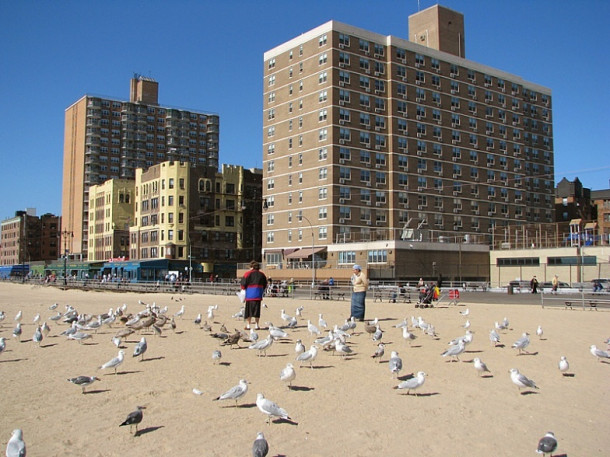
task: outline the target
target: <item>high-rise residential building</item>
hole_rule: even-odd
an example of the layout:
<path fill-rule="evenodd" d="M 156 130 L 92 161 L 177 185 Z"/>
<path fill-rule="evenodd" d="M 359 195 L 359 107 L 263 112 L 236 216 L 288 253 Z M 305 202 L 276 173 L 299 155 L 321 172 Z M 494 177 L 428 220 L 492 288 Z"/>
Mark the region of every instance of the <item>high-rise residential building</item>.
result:
<path fill-rule="evenodd" d="M 60 253 L 58 248 L 61 220 L 59 216 L 48 213 L 38 217 L 35 209 L 30 208 L 25 211 L 16 211 L 15 217 L 1 221 L 0 240 L 0 265 L 7 265 L 28 264 L 39 261 L 48 261 L 56 259 Z"/>
<path fill-rule="evenodd" d="M 137 169 L 135 183 L 135 213 L 130 229 L 130 260 L 166 259 L 187 261 L 191 258 L 193 263 L 201 263 L 203 271 L 224 274 L 235 270 L 236 263 L 251 260 L 256 251 L 260 252 L 260 227 L 251 226 L 262 217 L 261 170 L 247 170 L 240 166 L 223 165 L 220 172 L 206 166 L 192 166 L 189 162 L 168 161 L 143 169 Z"/>
<path fill-rule="evenodd" d="M 110 179 L 99 185 L 94 185 L 89 188 L 89 208 L 88 261 L 108 261 L 119 258 L 129 258 L 129 228 L 134 218 L 135 186 L 135 180 L 129 179 Z"/>
<path fill-rule="evenodd" d="M 70 256 L 87 258 L 89 247 L 89 186 L 100 184 L 109 179 L 134 179 L 136 168 L 147 168 L 155 164 L 172 160 L 207 166 L 215 170 L 218 168 L 219 137 L 219 115 L 199 111 L 174 108 L 158 104 L 158 83 L 150 78 L 135 75 L 130 84 L 130 96 L 128 100 L 124 100 L 92 95 L 85 95 L 65 110 L 63 187 L 62 198 L 63 235 L 68 240 Z"/>
<path fill-rule="evenodd" d="M 487 243 L 495 227 L 554 222 L 554 165 L 551 90 L 501 70 L 465 59 L 464 20 L 461 14 L 438 5 L 409 17 L 410 32 L 408 39 L 386 36 L 334 21 L 330 21 L 264 53 L 263 192 L 267 208 L 263 215 L 263 244 L 265 260 L 270 264 L 302 259 L 313 253 L 323 264 L 348 265 L 355 260 L 394 267 L 416 241 L 443 241 L 457 238 L 466 243 Z M 302 255 L 293 252 L 301 247 Z"/>

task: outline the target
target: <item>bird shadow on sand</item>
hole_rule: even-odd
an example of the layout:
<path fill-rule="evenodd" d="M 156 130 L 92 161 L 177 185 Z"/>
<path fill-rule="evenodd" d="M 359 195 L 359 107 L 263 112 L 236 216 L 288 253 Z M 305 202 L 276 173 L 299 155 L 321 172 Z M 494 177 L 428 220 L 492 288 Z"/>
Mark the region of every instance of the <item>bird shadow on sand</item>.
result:
<path fill-rule="evenodd" d="M 224 408 L 231 408 L 229 407 L 238 408 L 254 408 L 257 406 L 256 403 L 244 403 L 234 406 L 227 406 Z"/>
<path fill-rule="evenodd" d="M 292 385 L 294 386 L 289 387 L 289 390 L 296 391 L 312 391 L 316 389 L 312 387 L 302 386 L 298 386 Z"/>
<path fill-rule="evenodd" d="M 506 346 L 503 344 L 499 343 L 494 346 L 495 347 L 499 348 L 503 348 Z"/>
<path fill-rule="evenodd" d="M 96 390 L 92 390 L 86 391 L 83 393 L 84 395 L 93 394 L 98 394 L 112 391 L 109 389 L 98 389 Z"/>
<path fill-rule="evenodd" d="M 562 373 L 563 377 L 567 377 L 571 378 L 575 377 L 575 374 L 573 373 L 563 373 L 563 375 Z"/>
<path fill-rule="evenodd" d="M 138 370 L 133 370 L 131 371 L 120 371 L 115 374 L 119 376 L 125 375 L 139 373 L 142 371 Z M 108 374 L 109 376 L 114 374 Z"/>
<path fill-rule="evenodd" d="M 18 359 L 14 359 L 0 360 L 0 363 L 4 363 L 19 362 L 25 360 L 29 360 L 26 358 L 22 358 L 24 359 L 19 358 Z"/>
<path fill-rule="evenodd" d="M 538 393 L 537 391 L 527 390 L 527 391 L 520 392 L 522 396 L 529 395 L 537 395 Z"/>
<path fill-rule="evenodd" d="M 524 352 L 516 354 L 519 356 L 522 355 L 534 356 L 538 355 L 538 354 L 537 350 L 536 352 Z"/>
<path fill-rule="evenodd" d="M 481 375 L 480 378 L 485 378 L 485 379 L 489 378 L 493 378 L 494 376 L 491 374 L 487 374 L 485 375 Z"/>
<path fill-rule="evenodd" d="M 164 356 L 160 356 L 158 357 L 142 359 L 141 362 L 147 362 L 151 361 L 162 360 L 166 358 Z"/>
<path fill-rule="evenodd" d="M 601 360 L 600 363 L 610 364 L 610 361 Z"/>
<path fill-rule="evenodd" d="M 399 375 L 396 379 L 400 381 L 403 381 L 414 378 L 415 376 L 414 372 L 409 374 L 407 374 L 400 376 Z"/>
<path fill-rule="evenodd" d="M 164 426 L 151 426 L 153 427 L 148 427 L 137 431 L 134 435 L 134 437 L 138 437 L 145 434 L 153 432 L 159 429 L 164 428 Z"/>
<path fill-rule="evenodd" d="M 476 353 L 480 353 L 484 352 L 481 350 L 467 350 L 469 351 L 464 351 L 464 353 L 470 353 L 468 354 Z"/>
<path fill-rule="evenodd" d="M 289 355 L 287 354 L 268 354 L 265 356 L 263 357 L 274 357 L 272 358 L 279 357 L 284 357 Z"/>
<path fill-rule="evenodd" d="M 334 365 L 318 365 L 316 366 L 310 367 L 317 370 L 318 369 L 323 369 L 334 368 Z M 304 364 L 303 368 L 307 368 L 306 364 L 305 366 Z"/>
<path fill-rule="evenodd" d="M 401 396 L 418 397 L 427 397 L 439 395 L 441 394 L 437 392 L 431 392 L 429 393 L 410 393 L 412 394 L 404 393 L 400 394 Z"/>
<path fill-rule="evenodd" d="M 270 421 L 275 424 L 283 424 L 283 423 L 291 425 L 298 426 L 298 422 L 288 419 L 279 418 L 275 420 Z"/>
<path fill-rule="evenodd" d="M 229 362 L 219 362 L 218 365 L 225 366 L 229 366 L 232 364 Z"/>
<path fill-rule="evenodd" d="M 41 348 L 46 348 L 50 347 L 57 346 L 57 343 L 51 343 L 53 344 L 40 345 Z"/>

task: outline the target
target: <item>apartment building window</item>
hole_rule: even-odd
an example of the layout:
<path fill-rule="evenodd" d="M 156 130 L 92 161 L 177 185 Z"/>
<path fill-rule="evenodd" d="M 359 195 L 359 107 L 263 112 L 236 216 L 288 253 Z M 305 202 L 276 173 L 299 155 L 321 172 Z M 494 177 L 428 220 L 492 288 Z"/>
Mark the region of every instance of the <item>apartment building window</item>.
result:
<path fill-rule="evenodd" d="M 299 172 L 298 175 L 298 183 L 301 184 L 303 183 L 303 172 Z"/>
<path fill-rule="evenodd" d="M 418 172 L 422 172 L 427 170 L 427 163 L 426 159 L 417 158 L 417 166 Z"/>
<path fill-rule="evenodd" d="M 339 55 L 339 62 L 340 66 L 349 66 L 350 64 L 350 56 L 349 54 L 344 52 L 340 52 Z"/>
<path fill-rule="evenodd" d="M 268 69 L 270 70 L 274 68 L 276 63 L 276 62 L 275 58 L 273 58 L 268 61 Z"/>
<path fill-rule="evenodd" d="M 406 60 L 406 50 L 401 48 L 396 48 L 396 55 L 397 59 L 402 60 L 402 61 Z"/>
<path fill-rule="evenodd" d="M 323 206 L 318 209 L 318 219 L 327 219 L 328 215 L 328 212 L 327 207 Z"/>
<path fill-rule="evenodd" d="M 318 196 L 319 200 L 323 200 L 327 199 L 328 192 L 327 188 L 323 187 L 319 189 L 318 194 L 319 194 Z"/>
<path fill-rule="evenodd" d="M 340 218 L 348 220 L 351 219 L 351 208 L 346 206 L 340 206 L 339 211 L 339 216 Z"/>
<path fill-rule="evenodd" d="M 385 111 L 385 101 L 384 99 L 375 97 L 375 109 L 379 111 Z"/>
<path fill-rule="evenodd" d="M 347 181 L 351 180 L 351 169 L 347 167 L 341 166 L 340 169 L 340 173 L 339 175 L 340 179 L 343 179 Z"/>
<path fill-rule="evenodd" d="M 319 84 L 322 84 L 327 82 L 328 77 L 327 72 L 323 72 L 319 74 Z"/>
<path fill-rule="evenodd" d="M 328 156 L 328 152 L 326 147 L 322 148 L 320 148 L 318 154 L 318 160 L 326 160 Z"/>
<path fill-rule="evenodd" d="M 339 139 L 348 142 L 346 141 L 351 141 L 351 133 L 350 129 L 344 128 L 340 128 L 339 133 Z"/>
<path fill-rule="evenodd" d="M 328 131 L 325 127 L 324 129 L 320 129 L 318 134 L 319 138 L 319 141 L 326 141 L 328 137 Z"/>
<path fill-rule="evenodd" d="M 362 74 L 359 78 L 359 86 L 362 88 L 366 89 L 370 89 L 370 78 L 365 76 L 362 76 Z"/>
<path fill-rule="evenodd" d="M 434 161 L 433 164 L 433 169 L 435 173 L 440 174 L 442 173 L 442 163 L 439 161 Z"/>
<path fill-rule="evenodd" d="M 339 100 L 341 105 L 341 102 L 345 103 L 349 103 L 350 101 L 350 91 L 342 89 L 339 92 Z"/>
<path fill-rule="evenodd" d="M 339 43 L 340 47 L 342 45 L 345 47 L 349 47 L 350 45 L 350 36 L 345 34 L 341 34 L 343 33 L 339 34 Z"/>
<path fill-rule="evenodd" d="M 403 173 L 399 173 L 398 176 L 398 183 L 400 186 L 407 187 L 408 183 L 408 177 L 407 175 Z"/>
<path fill-rule="evenodd" d="M 327 120 L 328 114 L 327 109 L 323 109 L 319 111 L 319 122 L 322 122 Z"/>
<path fill-rule="evenodd" d="M 361 150 L 360 153 L 360 162 L 365 164 L 369 164 L 371 163 L 371 159 L 370 152 L 365 150 Z"/>
<path fill-rule="evenodd" d="M 276 79 L 275 75 L 271 75 L 268 79 L 268 86 L 270 87 L 275 85 L 275 79 Z"/>
<path fill-rule="evenodd" d="M 371 210 L 369 209 L 362 209 L 360 213 L 360 220 L 363 221 L 371 221 Z"/>
<path fill-rule="evenodd" d="M 397 101 L 396 104 L 397 108 L 397 112 L 404 115 L 405 114 L 407 113 L 407 103 L 404 101 Z"/>
<path fill-rule="evenodd" d="M 375 127 L 379 129 L 385 129 L 386 125 L 386 121 L 385 117 L 381 116 L 375 116 Z"/>
<path fill-rule="evenodd" d="M 319 42 L 319 46 L 321 47 L 326 45 L 327 43 L 327 35 L 325 34 L 321 36 L 320 35 Z"/>
<path fill-rule="evenodd" d="M 322 65 L 327 63 L 328 58 L 327 53 L 324 53 L 319 56 L 319 65 Z"/>
<path fill-rule="evenodd" d="M 427 152 L 427 143 L 424 141 L 418 140 L 417 143 L 417 152 L 423 154 Z"/>
<path fill-rule="evenodd" d="M 346 161 L 351 160 L 351 152 L 349 148 L 341 147 L 339 150 L 339 158 Z"/>
<path fill-rule="evenodd" d="M 440 77 L 437 75 L 432 75 L 431 78 L 431 82 L 435 87 L 440 88 Z"/>
<path fill-rule="evenodd" d="M 302 203 L 303 201 L 303 191 L 299 191 L 298 194 L 298 203 Z"/>
<path fill-rule="evenodd" d="M 368 170 L 361 170 L 360 175 L 360 181 L 364 183 L 370 183 L 371 181 L 371 172 Z"/>
<path fill-rule="evenodd" d="M 384 48 L 382 45 L 375 43 L 374 46 L 374 52 L 375 56 L 379 57 L 384 56 Z"/>
<path fill-rule="evenodd" d="M 303 165 L 303 155 L 304 154 L 300 153 L 298 155 L 298 163 L 299 165 Z"/>
<path fill-rule="evenodd" d="M 267 190 L 271 190 L 274 189 L 274 179 L 269 179 L 267 183 Z"/>
<path fill-rule="evenodd" d="M 360 193 L 360 201 L 366 205 L 370 205 L 371 201 L 371 191 L 367 189 L 362 189 Z"/>
<path fill-rule="evenodd" d="M 275 145 L 276 144 L 272 143 L 267 146 L 267 153 L 270 155 L 275 153 Z"/>
<path fill-rule="evenodd" d="M 360 131 L 360 143 L 365 145 L 370 146 L 370 134 L 367 132 Z"/>
<path fill-rule="evenodd" d="M 407 134 L 407 121 L 402 119 L 398 119 L 397 121 L 397 125 L 399 133 L 405 135 Z"/>
<path fill-rule="evenodd" d="M 360 105 L 364 107 L 370 107 L 370 98 L 368 95 L 360 94 Z"/>
<path fill-rule="evenodd" d="M 370 45 L 368 41 L 361 39 L 359 41 L 359 47 L 360 51 L 367 52 L 371 51 L 370 50 Z"/>
<path fill-rule="evenodd" d="M 375 138 L 375 145 L 379 147 L 385 147 L 386 145 L 386 139 L 385 135 L 377 135 L 376 133 Z"/>
<path fill-rule="evenodd" d="M 421 83 L 419 84 L 425 83 L 425 73 L 420 71 L 416 71 L 416 83 Z"/>
<path fill-rule="evenodd" d="M 350 73 L 345 71 L 340 71 L 339 74 L 339 80 L 340 86 L 342 82 L 345 85 L 349 85 L 350 83 Z"/>
<path fill-rule="evenodd" d="M 397 83 L 396 87 L 397 89 L 397 94 L 401 96 L 406 96 L 407 94 L 407 87 L 406 85 L 401 83 Z"/>
<path fill-rule="evenodd" d="M 275 134 L 275 126 L 270 126 L 269 128 L 268 126 L 267 136 L 269 137 L 273 137 Z"/>
<path fill-rule="evenodd" d="M 351 118 L 351 115 L 349 110 L 345 109 L 340 109 L 339 114 L 339 119 L 340 123 L 342 120 L 345 124 L 346 123 L 350 122 Z"/>
<path fill-rule="evenodd" d="M 397 65 L 396 68 L 396 73 L 397 77 L 402 79 L 404 81 L 408 80 L 407 79 L 407 72 L 406 67 L 399 65 Z"/>
<path fill-rule="evenodd" d="M 366 71 L 370 71 L 370 64 L 369 60 L 364 58 L 360 58 L 359 61 L 359 68 L 362 70 Z"/>
<path fill-rule="evenodd" d="M 374 70 L 377 76 L 378 75 L 384 75 L 385 73 L 385 64 L 384 64 L 381 62 L 375 61 L 374 66 Z"/>
<path fill-rule="evenodd" d="M 327 101 L 328 97 L 328 94 L 326 90 L 319 92 L 319 102 L 323 102 Z"/>
<path fill-rule="evenodd" d="M 351 192 L 350 188 L 341 186 L 339 190 L 339 197 L 344 199 L 347 200 L 351 200 Z"/>

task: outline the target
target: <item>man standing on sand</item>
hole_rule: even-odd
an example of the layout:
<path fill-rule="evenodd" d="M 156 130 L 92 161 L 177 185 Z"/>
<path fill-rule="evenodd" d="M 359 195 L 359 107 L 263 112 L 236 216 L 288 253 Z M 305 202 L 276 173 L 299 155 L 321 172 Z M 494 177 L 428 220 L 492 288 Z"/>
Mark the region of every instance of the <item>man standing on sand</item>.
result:
<path fill-rule="evenodd" d="M 253 317 L 256 325 L 256 329 L 259 329 L 259 323 L 261 308 L 261 304 L 267 285 L 267 279 L 264 273 L 260 272 L 260 264 L 254 260 L 250 262 L 250 270 L 245 273 L 240 283 L 242 290 L 245 290 L 245 308 L 244 319 L 246 323 L 245 330 L 251 329 L 250 328 L 251 321 Z"/>
<path fill-rule="evenodd" d="M 552 293 L 555 294 L 557 293 L 559 281 L 558 282 L 558 277 L 559 276 L 555 275 L 552 281 Z"/>

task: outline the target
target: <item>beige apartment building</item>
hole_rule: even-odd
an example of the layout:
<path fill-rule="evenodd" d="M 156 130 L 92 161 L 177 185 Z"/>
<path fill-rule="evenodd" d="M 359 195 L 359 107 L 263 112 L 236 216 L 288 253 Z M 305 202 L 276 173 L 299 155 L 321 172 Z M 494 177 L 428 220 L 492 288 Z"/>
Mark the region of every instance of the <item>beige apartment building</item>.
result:
<path fill-rule="evenodd" d="M 92 185 L 89 190 L 89 231 L 88 238 L 89 242 L 88 261 L 108 261 L 112 259 L 129 258 L 129 228 L 134 218 L 135 180 L 119 179 L 111 179 L 99 185 Z"/>
<path fill-rule="evenodd" d="M 236 264 L 250 260 L 256 251 L 260 252 L 260 226 L 254 227 L 261 218 L 262 199 L 261 194 L 261 170 L 246 170 L 242 166 L 222 165 L 221 172 L 206 166 L 193 166 L 190 162 L 168 161 L 143 169 L 137 169 L 135 179 L 135 211 L 133 221 L 129 229 L 130 237 L 130 247 L 129 256 L 131 260 L 165 259 L 176 260 L 190 260 L 202 266 L 202 271 L 222 274 L 230 271 L 234 273 Z"/>
<path fill-rule="evenodd" d="M 332 20 L 264 53 L 263 148 L 263 193 L 266 208 L 263 215 L 263 247 L 266 266 L 298 269 L 309 265 L 334 274 L 358 261 L 381 278 L 406 278 L 440 274 L 458 277 L 466 264 L 486 264 L 481 254 L 491 242 L 491 233 L 498 227 L 532 223 L 554 223 L 554 164 L 551 90 L 506 72 L 465 59 L 464 21 L 462 14 L 437 5 L 409 17 L 409 39 L 378 34 Z M 486 278 L 489 272 L 474 271 L 465 274 L 473 279 Z M 408 259 L 423 259 L 407 267 Z M 438 271 L 451 264 L 451 272 Z"/>
<path fill-rule="evenodd" d="M 219 138 L 219 115 L 158 105 L 158 82 L 136 74 L 130 83 L 130 96 L 128 100 L 124 100 L 92 95 L 85 95 L 65 110 L 64 155 L 62 201 L 63 233 L 69 244 L 69 249 L 71 257 L 87 259 L 90 246 L 89 237 L 90 187 L 104 182 L 109 179 L 134 179 L 138 168 L 148 168 L 152 165 L 171 160 L 206 166 L 216 170 L 218 166 Z"/>

